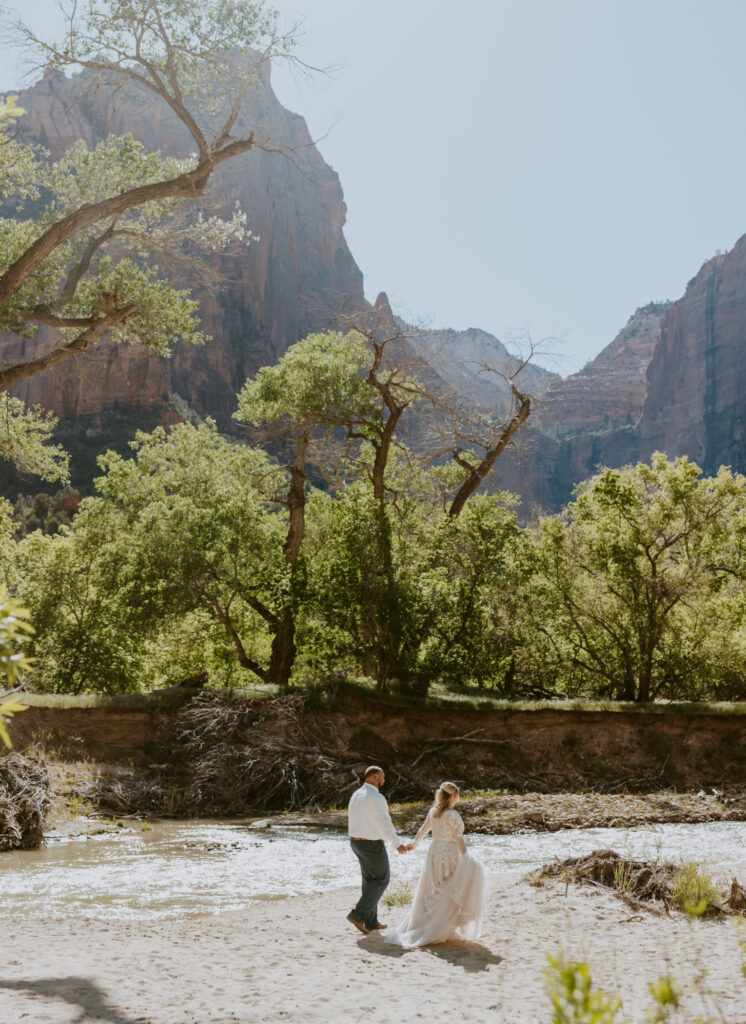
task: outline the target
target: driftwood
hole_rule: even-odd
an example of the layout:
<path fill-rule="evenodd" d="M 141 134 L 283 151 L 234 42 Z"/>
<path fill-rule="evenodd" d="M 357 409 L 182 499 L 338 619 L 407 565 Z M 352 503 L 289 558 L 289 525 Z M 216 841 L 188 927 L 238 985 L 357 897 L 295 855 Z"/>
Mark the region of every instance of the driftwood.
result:
<path fill-rule="evenodd" d="M 552 877 L 563 879 L 566 883 L 589 884 L 611 889 L 626 902 L 635 906 L 655 909 L 655 904 L 661 904 L 667 913 L 674 906 L 673 893 L 675 879 L 680 866 L 669 862 L 658 862 L 634 861 L 622 857 L 614 851 L 606 849 L 594 852 L 583 857 L 571 858 L 545 865 L 527 877 L 535 884 Z M 711 914 L 746 913 L 746 890 L 733 878 L 729 896 L 718 903 L 710 903 L 704 912 Z"/>
<path fill-rule="evenodd" d="M 51 803 L 48 772 L 43 765 L 14 754 L 0 760 L 0 851 L 37 848 L 42 845 L 44 824 Z"/>
<path fill-rule="evenodd" d="M 307 713 L 308 694 L 298 694 L 247 703 L 235 702 L 214 693 L 206 692 L 196 696 L 179 710 L 158 758 L 165 763 L 112 780 L 99 779 L 78 791 L 99 809 L 114 814 L 141 813 L 176 816 L 229 816 L 280 810 L 305 811 L 344 804 L 352 790 L 360 785 L 367 758 L 364 752 L 329 747 L 329 737 L 320 734 L 313 716 Z M 432 793 L 432 780 L 414 773 L 412 765 L 388 764 L 389 794 L 400 800 L 425 799 Z"/>

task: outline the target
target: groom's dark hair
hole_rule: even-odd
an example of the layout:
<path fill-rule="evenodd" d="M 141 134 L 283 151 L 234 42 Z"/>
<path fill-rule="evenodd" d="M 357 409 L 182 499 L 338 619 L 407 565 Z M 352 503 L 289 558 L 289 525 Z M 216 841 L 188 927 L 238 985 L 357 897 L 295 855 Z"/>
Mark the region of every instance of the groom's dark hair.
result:
<path fill-rule="evenodd" d="M 383 769 L 378 766 L 373 765 L 365 769 L 364 779 L 367 780 L 371 775 L 381 773 L 383 772 Z"/>

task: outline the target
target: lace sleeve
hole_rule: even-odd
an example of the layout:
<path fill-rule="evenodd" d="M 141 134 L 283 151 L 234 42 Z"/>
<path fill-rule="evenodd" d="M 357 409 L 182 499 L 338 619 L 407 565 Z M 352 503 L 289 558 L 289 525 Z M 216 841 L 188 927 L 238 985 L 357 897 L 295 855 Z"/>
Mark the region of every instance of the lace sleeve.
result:
<path fill-rule="evenodd" d="M 417 846 L 427 833 L 432 827 L 432 816 L 431 811 L 429 811 L 412 844 L 413 849 Z"/>
<path fill-rule="evenodd" d="M 444 826 L 449 839 L 457 843 L 462 854 L 466 853 L 466 845 L 463 838 L 464 828 L 464 824 L 462 818 L 456 811 L 452 809 L 444 817 Z"/>
<path fill-rule="evenodd" d="M 454 810 L 450 810 L 447 815 L 447 819 L 444 824 L 449 839 L 456 840 L 464 834 L 464 823 L 460 815 Z"/>

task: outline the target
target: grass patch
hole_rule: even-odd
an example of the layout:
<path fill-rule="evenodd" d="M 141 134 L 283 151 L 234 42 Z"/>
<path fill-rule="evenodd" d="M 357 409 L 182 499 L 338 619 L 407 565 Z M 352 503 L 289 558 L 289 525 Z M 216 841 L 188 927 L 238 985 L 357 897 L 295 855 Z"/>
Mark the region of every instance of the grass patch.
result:
<path fill-rule="evenodd" d="M 74 794 L 65 797 L 62 802 L 62 806 L 66 815 L 71 819 L 88 816 L 92 814 L 94 810 L 93 806 L 86 798 L 79 794 Z"/>
<path fill-rule="evenodd" d="M 684 862 L 677 868 L 672 881 L 671 892 L 671 899 L 675 906 L 695 916 L 699 916 L 714 907 L 719 907 L 725 898 L 724 894 L 699 862 Z"/>
<path fill-rule="evenodd" d="M 410 882 L 402 881 L 393 886 L 384 894 L 383 901 L 389 907 L 395 907 L 408 906 L 412 901 L 414 896 Z"/>
<path fill-rule="evenodd" d="M 392 705 L 472 710 L 535 711 L 547 710 L 558 711 L 584 711 L 635 712 L 643 714 L 663 714 L 670 712 L 693 714 L 708 713 L 746 715 L 746 702 L 664 702 L 639 703 L 580 697 L 539 700 L 510 700 L 490 695 L 489 690 L 481 690 L 476 687 L 462 687 L 451 689 L 440 683 L 431 684 L 427 697 L 417 697 L 402 691 L 396 680 L 386 693 L 380 693 L 371 679 L 350 679 L 332 684 L 337 690 L 363 694 L 372 701 Z M 316 683 L 317 689 L 325 689 L 322 685 Z"/>
<path fill-rule="evenodd" d="M 313 702 L 320 706 L 326 705 L 328 691 L 338 691 L 361 695 L 372 702 L 397 706 L 429 707 L 436 709 L 514 711 L 548 711 L 633 712 L 641 714 L 664 714 L 669 713 L 746 715 L 746 702 L 657 702 L 645 704 L 587 698 L 558 698 L 550 700 L 509 700 L 489 695 L 489 691 L 474 687 L 451 689 L 439 683 L 432 684 L 427 697 L 417 697 L 403 691 L 395 681 L 391 689 L 384 693 L 378 691 L 372 679 L 352 679 L 330 683 L 316 683 L 294 687 L 293 692 L 309 691 Z M 115 695 L 24 693 L 19 697 L 26 705 L 42 707 L 116 707 L 139 708 L 180 706 L 205 689 L 165 688 L 148 692 Z M 245 688 L 206 688 L 210 691 L 231 700 L 265 699 L 279 695 L 277 687 L 259 683 Z"/>
<path fill-rule="evenodd" d="M 131 693 L 115 695 L 81 694 L 39 694 L 23 692 L 20 696 L 21 702 L 29 706 L 69 708 L 104 707 L 142 708 L 180 706 L 206 690 L 200 689 L 183 688 L 175 689 L 167 688 L 143 693 Z M 238 701 L 273 697 L 277 695 L 277 687 L 258 685 L 254 688 L 228 689 L 211 690 L 230 700 Z"/>
<path fill-rule="evenodd" d="M 633 889 L 634 883 L 634 870 L 629 861 L 623 860 L 614 865 L 613 876 L 613 884 L 615 889 L 619 892 L 629 895 Z"/>

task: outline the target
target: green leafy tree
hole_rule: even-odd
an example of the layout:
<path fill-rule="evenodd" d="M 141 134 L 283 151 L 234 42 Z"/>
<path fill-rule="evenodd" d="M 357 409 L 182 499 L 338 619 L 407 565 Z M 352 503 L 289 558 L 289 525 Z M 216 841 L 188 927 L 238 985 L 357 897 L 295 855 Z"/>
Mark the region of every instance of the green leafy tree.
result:
<path fill-rule="evenodd" d="M 695 696 L 698 679 L 711 691 L 714 665 L 707 663 L 706 652 L 713 635 L 743 671 L 742 639 L 738 642 L 737 621 L 731 616 L 742 602 L 740 582 L 744 569 L 741 542 L 746 491 L 744 478 L 723 467 L 715 478 L 701 478 L 699 468 L 684 457 L 671 461 L 657 452 L 648 464 L 607 471 L 580 486 L 565 515 L 542 521 L 534 550 L 535 570 L 523 612 L 534 624 L 535 653 L 544 661 L 546 673 L 563 680 L 563 687 L 596 692 L 624 700 L 646 702 L 658 697 Z"/>
<path fill-rule="evenodd" d="M 372 415 L 375 407 L 374 396 L 363 374 L 371 354 L 365 338 L 357 332 L 346 334 L 332 332 L 325 334 L 313 334 L 292 346 L 276 365 L 263 368 L 243 386 L 236 418 L 261 429 L 262 441 L 279 446 L 287 455 L 288 487 L 281 499 L 288 510 L 288 526 L 283 548 L 283 556 L 286 567 L 286 584 L 281 608 L 267 608 L 267 616 L 274 635 L 268 680 L 282 686 L 288 685 L 296 655 L 296 629 L 297 609 L 305 575 L 301 553 L 306 527 L 306 493 L 309 465 L 326 463 L 337 431 L 347 431 L 348 438 L 364 417 Z"/>
<path fill-rule="evenodd" d="M 272 499 L 285 475 L 263 452 L 223 439 L 210 421 L 201 426 L 179 424 L 167 434 L 161 427 L 151 434 L 138 434 L 133 446 L 135 457 L 128 460 L 110 452 L 100 458 L 104 474 L 96 483 L 100 496 L 85 501 L 73 527 L 76 535 L 87 535 L 96 555 L 101 589 L 116 597 L 129 630 L 156 643 L 164 629 L 173 631 L 179 621 L 191 616 L 196 629 L 201 629 L 206 619 L 220 626 L 241 666 L 268 682 L 273 622 L 281 612 L 287 587 L 283 543 L 287 530 L 287 517 Z"/>
<path fill-rule="evenodd" d="M 419 471 L 409 464 L 409 490 L 381 507 L 364 480 L 345 489 L 337 498 L 315 497 L 311 519 L 314 569 L 311 586 L 312 611 L 307 618 L 303 649 L 312 653 L 317 673 L 347 666 L 374 675 L 381 690 L 395 679 L 414 693 L 425 693 L 434 679 L 457 685 L 491 683 L 508 669 L 511 654 L 509 623 L 499 610 L 501 589 L 520 534 L 507 495 L 475 496 L 460 517 L 452 517 L 436 498 L 443 482 L 443 470 Z M 385 515 L 391 559 L 380 560 L 380 514 Z M 404 482 L 392 473 L 388 481 L 393 487 Z M 429 489 L 422 485 L 434 475 Z"/>
<path fill-rule="evenodd" d="M 449 564 L 443 504 L 451 487 L 449 517 L 454 523 L 528 412 L 529 404 L 509 428 L 503 425 L 485 446 L 487 454 L 463 460 L 448 472 L 442 467 L 428 475 L 399 439 L 406 414 L 434 394 L 427 389 L 428 369 L 414 357 L 398 329 L 377 306 L 354 332 L 313 335 L 292 347 L 276 366 L 263 368 L 240 394 L 237 418 L 261 429 L 260 439 L 287 451 L 289 529 L 284 552 L 290 571 L 285 617 L 276 631 L 273 681 L 286 682 L 296 655 L 295 635 L 299 595 L 306 584 L 306 569 L 301 554 L 306 525 L 306 494 L 309 466 L 321 469 L 338 501 L 327 510 L 328 544 L 323 561 L 327 572 L 323 585 L 314 587 L 325 608 L 321 618 L 338 621 L 319 649 L 360 660 L 363 672 L 375 676 L 382 690 L 394 679 L 422 693 L 433 676 L 437 648 L 443 664 L 456 665 L 458 645 L 468 643 L 462 617 L 467 606 L 475 618 L 477 582 L 466 583 L 456 603 L 446 585 L 436 601 L 437 581 L 446 581 L 467 528 L 451 527 L 453 542 Z M 473 676 L 484 678 L 484 656 L 473 668 Z M 436 609 L 449 609 L 450 628 Z M 439 647 L 434 638 L 434 622 L 441 628 Z M 477 577 L 487 564 L 477 560 Z M 418 504 L 418 491 L 429 496 Z"/>
<path fill-rule="evenodd" d="M 18 544 L 19 581 L 18 591 L 30 611 L 35 633 L 28 646 L 36 662 L 31 679 L 35 690 L 77 694 L 87 691 L 118 693 L 140 689 L 139 666 L 142 653 L 142 638 L 131 626 L 130 617 L 118 594 L 103 585 L 102 575 L 106 537 L 101 534 L 95 542 L 89 531 L 63 529 L 53 537 L 35 530 Z"/>

